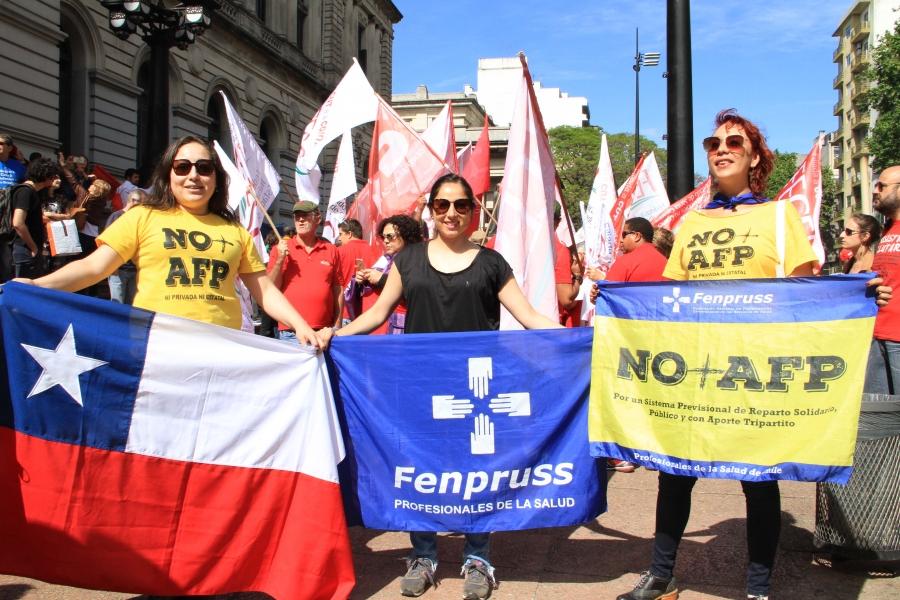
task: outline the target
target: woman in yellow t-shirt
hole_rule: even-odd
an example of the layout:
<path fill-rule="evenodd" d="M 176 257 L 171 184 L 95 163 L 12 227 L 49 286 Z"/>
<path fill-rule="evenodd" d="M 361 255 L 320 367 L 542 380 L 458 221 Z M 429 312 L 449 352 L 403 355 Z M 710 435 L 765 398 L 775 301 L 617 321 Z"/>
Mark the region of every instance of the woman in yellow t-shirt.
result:
<path fill-rule="evenodd" d="M 731 109 L 717 114 L 715 134 L 703 141 L 711 174 L 717 183 L 717 194 L 703 210 L 690 212 L 680 228 L 663 275 L 671 280 L 704 280 L 812 276 L 817 260 L 797 211 L 790 202 L 772 202 L 763 195 L 773 166 L 773 157 L 758 127 Z M 618 600 L 673 600 L 679 596 L 673 575 L 677 550 L 690 515 L 691 495 L 696 478 L 660 472 L 654 549 L 651 565 L 631 592 L 618 596 Z M 748 571 L 746 589 L 748 599 L 767 599 L 781 530 L 780 492 L 777 481 L 753 482 L 741 481 L 747 504 Z M 878 288 L 880 305 L 889 298 L 890 288 Z"/>
<path fill-rule="evenodd" d="M 71 291 L 82 289 L 105 278 L 130 259 L 137 268 L 137 288 L 133 306 L 237 329 L 241 326 L 240 302 L 235 292 L 234 277 L 239 274 L 244 284 L 266 313 L 291 327 L 302 341 L 321 347 L 318 336 L 266 276 L 265 269 L 249 234 L 237 221 L 227 204 L 228 176 L 211 144 L 204 138 L 185 136 L 171 144 L 156 167 L 153 178 L 153 190 L 147 201 L 127 212 L 97 238 L 99 249 L 84 259 L 73 262 L 52 274 L 35 280 L 16 280 L 47 288 Z"/>

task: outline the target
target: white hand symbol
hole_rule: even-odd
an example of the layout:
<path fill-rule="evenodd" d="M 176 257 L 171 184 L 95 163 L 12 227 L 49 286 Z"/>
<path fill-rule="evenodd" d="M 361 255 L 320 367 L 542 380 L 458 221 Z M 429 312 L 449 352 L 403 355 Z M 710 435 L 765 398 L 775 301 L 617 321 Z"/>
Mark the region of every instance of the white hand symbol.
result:
<path fill-rule="evenodd" d="M 475 431 L 470 433 L 471 445 L 471 454 L 494 454 L 495 450 L 494 441 L 494 424 L 490 422 L 489 417 L 483 414 L 479 414 L 474 421 L 475 425 Z"/>
<path fill-rule="evenodd" d="M 448 396 L 432 396 L 433 408 L 433 419 L 462 419 L 467 415 L 472 413 L 474 406 L 470 400 L 466 399 L 456 399 L 452 395 Z"/>
<path fill-rule="evenodd" d="M 478 358 L 468 358 L 469 378 L 469 389 L 472 390 L 475 396 L 480 399 L 488 394 L 488 380 L 492 378 L 492 359 L 489 357 L 482 357 Z"/>
<path fill-rule="evenodd" d="M 530 405 L 530 393 L 511 393 L 509 394 L 499 394 L 497 398 L 492 399 L 489 405 L 493 412 L 498 413 L 508 413 L 510 417 L 521 416 L 531 416 Z"/>

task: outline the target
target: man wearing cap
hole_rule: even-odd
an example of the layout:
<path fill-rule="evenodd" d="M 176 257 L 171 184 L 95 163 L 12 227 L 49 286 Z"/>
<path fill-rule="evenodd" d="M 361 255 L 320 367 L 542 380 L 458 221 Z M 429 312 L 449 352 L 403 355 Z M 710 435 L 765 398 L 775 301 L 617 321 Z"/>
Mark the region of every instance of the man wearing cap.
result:
<path fill-rule="evenodd" d="M 318 238 L 316 234 L 321 218 L 317 204 L 309 200 L 294 204 L 293 213 L 296 235 L 290 239 L 282 239 L 271 251 L 267 269 L 268 277 L 314 330 L 326 327 L 340 327 L 343 309 L 343 295 L 340 283 L 341 265 L 340 258 L 336 247 Z M 298 343 L 294 332 L 279 322 L 279 336 L 282 340 Z"/>

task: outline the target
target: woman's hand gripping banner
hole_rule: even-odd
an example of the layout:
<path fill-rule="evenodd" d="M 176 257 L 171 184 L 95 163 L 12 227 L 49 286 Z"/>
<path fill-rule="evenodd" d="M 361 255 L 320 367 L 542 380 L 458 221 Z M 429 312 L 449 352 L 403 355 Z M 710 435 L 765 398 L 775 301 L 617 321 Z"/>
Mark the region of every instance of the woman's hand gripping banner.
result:
<path fill-rule="evenodd" d="M 850 475 L 867 359 L 877 306 L 864 284 L 872 275 L 833 277 L 602 285 L 596 306 L 589 427 L 592 455 L 626 460 L 676 475 L 761 481 L 781 479 L 846 483 Z"/>

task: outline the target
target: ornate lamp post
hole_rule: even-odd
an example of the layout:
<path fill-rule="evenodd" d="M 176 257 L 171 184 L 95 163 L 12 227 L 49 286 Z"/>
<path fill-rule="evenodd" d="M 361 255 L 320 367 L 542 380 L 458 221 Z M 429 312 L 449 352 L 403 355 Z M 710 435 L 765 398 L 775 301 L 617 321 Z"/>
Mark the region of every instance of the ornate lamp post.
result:
<path fill-rule="evenodd" d="M 640 53 L 638 39 L 638 30 L 636 27 L 636 52 L 634 69 L 636 76 L 635 115 L 635 164 L 637 164 L 641 156 L 639 130 L 639 73 L 642 66 L 649 67 L 659 65 L 660 53 L 656 52 Z"/>
<path fill-rule="evenodd" d="M 160 0 L 101 0 L 101 4 L 109 11 L 109 27 L 121 39 L 126 40 L 133 34 L 139 34 L 150 47 L 149 108 L 150 128 L 149 126 L 148 154 L 154 163 L 161 155 L 169 143 L 169 84 L 168 69 L 169 49 L 174 46 L 186 51 L 195 38 L 211 27 L 211 13 L 220 8 L 219 0 L 185 0 L 175 8 L 169 8 Z M 150 165 L 142 165 L 145 169 Z"/>

